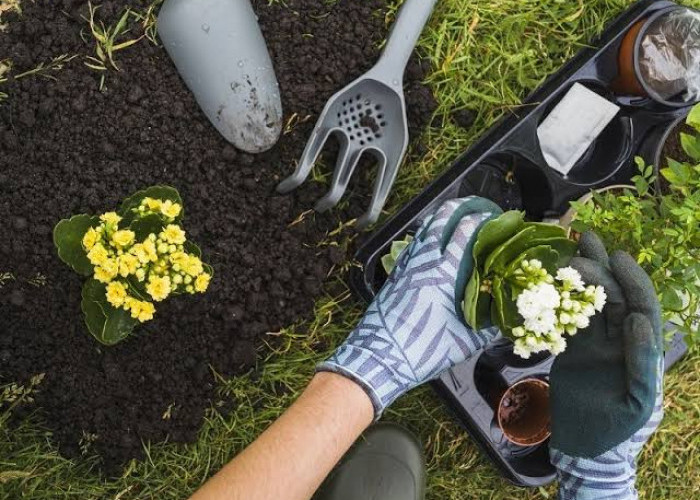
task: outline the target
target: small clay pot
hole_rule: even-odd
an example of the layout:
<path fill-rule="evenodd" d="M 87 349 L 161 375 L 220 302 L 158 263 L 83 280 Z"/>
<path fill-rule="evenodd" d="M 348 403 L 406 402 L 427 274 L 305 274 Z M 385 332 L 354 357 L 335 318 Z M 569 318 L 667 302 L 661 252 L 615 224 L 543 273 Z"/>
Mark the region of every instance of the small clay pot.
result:
<path fill-rule="evenodd" d="M 532 446 L 542 443 L 551 435 L 550 424 L 549 389 L 549 384 L 541 379 L 530 378 L 518 382 L 507 389 L 500 399 L 497 409 L 498 424 L 507 439 L 514 444 L 522 446 Z"/>
<path fill-rule="evenodd" d="M 612 84 L 613 91 L 618 94 L 650 98 L 659 103 L 671 107 L 683 107 L 693 103 L 685 102 L 687 101 L 666 99 L 647 83 L 640 72 L 640 53 L 643 39 L 652 25 L 668 14 L 680 10 L 693 10 L 686 7 L 676 5 L 660 10 L 648 17 L 637 22 L 628 30 L 621 43 L 618 56 L 618 76 Z"/>

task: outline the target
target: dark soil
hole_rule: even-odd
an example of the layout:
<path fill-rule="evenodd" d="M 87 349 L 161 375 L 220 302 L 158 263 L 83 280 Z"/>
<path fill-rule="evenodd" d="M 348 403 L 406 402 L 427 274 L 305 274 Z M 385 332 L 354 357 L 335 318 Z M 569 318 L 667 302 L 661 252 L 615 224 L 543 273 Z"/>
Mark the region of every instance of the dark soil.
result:
<path fill-rule="evenodd" d="M 681 133 L 685 133 L 693 135 L 697 134 L 697 131 L 683 121 L 674 128 L 663 146 L 660 160 L 661 162 L 660 169 L 668 167 L 668 158 L 681 162 L 695 163 L 685 152 L 681 143 Z M 663 193 L 666 194 L 670 191 L 670 184 L 659 172 L 657 181 Z"/>
<path fill-rule="evenodd" d="M 101 455 L 105 469 L 112 474 L 128 459 L 142 456 L 142 442 L 188 442 L 195 439 L 205 411 L 214 398 L 214 378 L 209 366 L 227 377 L 242 373 L 256 365 L 256 350 L 266 334 L 308 317 L 328 275 L 345 257 L 345 249 L 316 246 L 330 228 L 363 212 L 369 188 L 354 190 L 348 210 L 327 216 L 307 215 L 300 224 L 289 224 L 323 195 L 323 187 L 312 183 L 290 196 L 276 196 L 274 188 L 281 178 L 291 173 L 320 110 L 329 96 L 368 69 L 378 56 L 378 45 L 386 35 L 382 1 L 342 0 L 332 8 L 323 0 L 286 0 L 287 8 L 261 0 L 254 1 L 278 73 L 286 116 L 310 117 L 288 133 L 272 151 L 256 157 L 239 152 L 222 139 L 202 114 L 163 50 L 145 40 L 115 55 L 121 70 L 106 73 L 106 90 L 98 91 L 99 74 L 84 66 L 85 56 L 94 54 L 94 47 L 80 38 L 86 28 L 87 1 L 80 0 L 38 0 L 23 3 L 23 17 L 4 16 L 10 27 L 0 35 L 0 55 L 13 59 L 13 74 L 27 71 L 61 54 L 80 54 L 61 70 L 2 84 L 10 97 L 0 105 L 0 271 L 15 274 L 0 290 L 0 382 L 25 381 L 37 373 L 46 373 L 35 400 L 64 456 L 80 456 L 80 439 L 89 433 L 97 436 L 89 452 Z M 186 204 L 185 228 L 217 272 L 209 291 L 203 296 L 174 298 L 159 305 L 155 320 L 140 328 L 135 336 L 113 348 L 103 348 L 87 333 L 79 308 L 82 279 L 57 259 L 50 232 L 59 219 L 78 213 L 98 213 L 115 208 L 122 198 L 144 187 L 160 183 L 178 187 Z M 429 90 L 421 84 L 425 67 L 413 59 L 407 72 L 406 91 L 411 133 L 416 136 L 429 121 L 436 106 Z M 97 15 L 110 26 L 120 17 L 122 2 L 104 2 Z M 151 0 L 133 0 L 130 5 L 143 9 Z M 134 22 L 131 33 L 138 36 L 140 27 Z"/>
<path fill-rule="evenodd" d="M 375 118 L 371 115 L 369 110 L 361 119 L 359 123 L 360 126 L 370 129 L 373 133 L 377 133 L 380 129 L 380 125 L 377 122 Z"/>
<path fill-rule="evenodd" d="M 452 113 L 452 118 L 457 125 L 465 130 L 471 128 L 475 121 L 477 116 L 476 112 L 472 110 L 468 109 L 461 109 L 463 110 L 458 110 Z"/>
<path fill-rule="evenodd" d="M 501 421 L 503 425 L 510 425 L 515 423 L 521 419 L 527 410 L 530 399 L 530 395 L 527 390 L 519 387 L 517 387 L 511 391 L 509 395 L 502 400 L 499 410 Z"/>

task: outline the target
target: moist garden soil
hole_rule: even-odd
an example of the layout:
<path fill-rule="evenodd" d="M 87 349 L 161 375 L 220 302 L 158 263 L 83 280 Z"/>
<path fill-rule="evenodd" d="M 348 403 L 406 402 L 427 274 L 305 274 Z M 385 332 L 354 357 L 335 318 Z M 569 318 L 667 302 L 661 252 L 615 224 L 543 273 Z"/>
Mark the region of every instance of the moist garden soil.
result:
<path fill-rule="evenodd" d="M 0 33 L 0 59 L 11 58 L 14 76 L 64 55 L 78 55 L 58 71 L 49 69 L 0 85 L 9 96 L 0 106 L 0 277 L 5 273 L 0 290 L 0 383 L 27 382 L 34 374 L 45 374 L 34 401 L 64 456 L 77 457 L 86 449 L 101 456 L 106 472 L 115 473 L 129 459 L 142 457 L 142 442 L 189 442 L 195 439 L 205 411 L 215 398 L 213 370 L 228 377 L 254 368 L 258 349 L 269 333 L 308 318 L 328 276 L 347 258 L 345 248 L 318 244 L 342 222 L 360 214 L 368 204 L 369 187 L 356 189 L 345 209 L 323 216 L 307 212 L 325 189 L 313 181 L 291 196 L 279 196 L 273 191 L 280 179 L 291 173 L 323 104 L 334 92 L 370 68 L 386 35 L 385 2 L 342 0 L 331 7 L 325 0 L 289 0 L 271 5 L 265 0 L 253 1 L 277 71 L 286 118 L 291 124 L 274 150 L 255 157 L 235 150 L 208 123 L 162 48 L 145 39 L 114 55 L 121 71 L 107 70 L 104 90 L 99 90 L 100 75 L 83 64 L 95 49 L 86 20 L 89 4 L 81 0 L 38 0 L 22 3 L 23 16 L 3 14 L 6 29 Z M 207 294 L 173 298 L 159 305 L 155 320 L 139 328 L 136 335 L 114 347 L 102 347 L 87 333 L 80 310 L 81 278 L 58 259 L 52 243 L 52 228 L 61 219 L 77 213 L 99 213 L 114 209 L 125 196 L 155 183 L 171 185 L 180 190 L 187 210 L 184 225 L 191 239 L 202 247 L 204 260 L 215 268 L 215 277 Z M 425 67 L 414 57 L 406 74 L 406 92 L 411 134 L 416 138 L 436 108 L 431 92 L 421 83 Z M 97 19 L 112 27 L 122 14 L 123 2 L 104 2 L 97 12 Z M 141 36 L 143 28 L 133 19 L 127 39 Z M 131 7 L 145 10 L 150 2 L 133 0 Z"/>

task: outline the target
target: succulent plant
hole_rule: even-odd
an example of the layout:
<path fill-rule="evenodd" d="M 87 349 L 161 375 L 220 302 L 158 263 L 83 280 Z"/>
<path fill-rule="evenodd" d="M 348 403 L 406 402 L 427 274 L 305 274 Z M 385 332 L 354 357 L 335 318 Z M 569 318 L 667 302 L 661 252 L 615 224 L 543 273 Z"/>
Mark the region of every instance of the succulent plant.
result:
<path fill-rule="evenodd" d="M 408 235 L 402 240 L 397 240 L 391 243 L 390 252 L 382 257 L 381 260 L 382 265 L 387 275 L 391 274 L 401 253 L 404 251 L 413 240 L 412 235 Z"/>

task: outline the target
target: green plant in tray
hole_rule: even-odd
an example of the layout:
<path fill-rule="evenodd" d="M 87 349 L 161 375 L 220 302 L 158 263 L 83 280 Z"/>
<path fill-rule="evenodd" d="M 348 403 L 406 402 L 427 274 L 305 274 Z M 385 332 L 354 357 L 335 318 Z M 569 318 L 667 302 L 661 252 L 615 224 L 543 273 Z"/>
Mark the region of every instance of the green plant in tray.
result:
<path fill-rule="evenodd" d="M 83 286 L 81 306 L 89 332 L 100 342 L 106 345 L 113 345 L 129 336 L 138 324 L 151 320 L 155 312 L 154 302 L 159 302 L 172 295 L 202 293 L 207 289 L 213 273 L 211 267 L 201 261 L 201 250 L 186 238 L 186 234 L 180 225 L 184 212 L 180 195 L 173 187 L 155 186 L 132 195 L 124 200 L 117 212 L 108 212 L 98 216 L 82 214 L 60 221 L 54 229 L 54 241 L 60 258 L 78 273 L 89 278 Z"/>
<path fill-rule="evenodd" d="M 660 170 L 661 174 L 668 182 L 668 188 L 661 192 L 655 192 L 652 188 L 656 179 L 651 166 L 647 166 L 641 158 L 637 159 L 639 174 L 632 179 L 636 188 L 626 190 L 621 194 L 613 192 L 595 193 L 589 203 L 573 202 L 576 214 L 571 228 L 580 232 L 589 229 L 595 230 L 611 250 L 620 249 L 631 253 L 652 278 L 663 309 L 665 319 L 673 321 L 692 343 L 698 340 L 698 319 L 700 311 L 700 105 L 695 105 L 687 119 L 687 124 L 699 131 L 697 135 L 683 133 L 680 138 L 683 149 L 692 162 L 681 162 L 668 158 L 666 167 Z"/>

